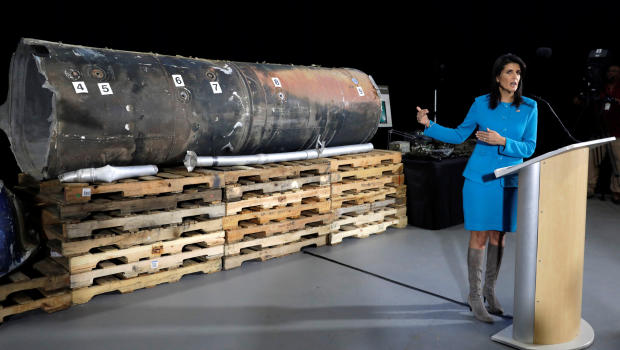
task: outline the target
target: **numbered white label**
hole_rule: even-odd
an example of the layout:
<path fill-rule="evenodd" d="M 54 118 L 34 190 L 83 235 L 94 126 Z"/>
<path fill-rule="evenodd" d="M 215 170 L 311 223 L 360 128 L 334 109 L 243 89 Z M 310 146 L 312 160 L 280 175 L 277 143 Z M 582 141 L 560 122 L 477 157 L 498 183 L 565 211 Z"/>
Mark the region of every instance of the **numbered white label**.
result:
<path fill-rule="evenodd" d="M 158 268 L 158 260 L 155 260 L 151 261 L 151 268 L 154 269 Z"/>
<path fill-rule="evenodd" d="M 181 75 L 172 75 L 173 80 L 176 87 L 184 87 L 185 85 L 183 79 Z"/>
<path fill-rule="evenodd" d="M 607 111 L 609 111 L 611 106 L 611 103 L 610 102 L 606 102 L 604 106 L 604 110 Z"/>
<path fill-rule="evenodd" d="M 113 93 L 113 92 L 109 83 L 98 83 L 98 85 L 101 95 L 112 95 Z"/>
<path fill-rule="evenodd" d="M 280 88 L 282 87 L 281 80 L 280 82 L 279 78 L 272 78 L 272 80 L 274 84 L 275 87 Z"/>
<path fill-rule="evenodd" d="M 222 92 L 222 90 L 218 82 L 210 82 L 210 85 L 212 89 L 214 94 L 221 94 Z"/>
<path fill-rule="evenodd" d="M 359 96 L 364 96 L 364 92 L 361 86 L 360 88 L 358 85 L 357 89 L 357 93 L 358 91 Z"/>
<path fill-rule="evenodd" d="M 74 88 L 76 93 L 80 94 L 81 93 L 88 93 L 87 87 L 86 86 L 84 82 L 80 81 L 78 82 L 72 82 Z"/>
<path fill-rule="evenodd" d="M 82 197 L 90 197 L 91 195 L 91 188 L 83 188 L 82 191 Z"/>

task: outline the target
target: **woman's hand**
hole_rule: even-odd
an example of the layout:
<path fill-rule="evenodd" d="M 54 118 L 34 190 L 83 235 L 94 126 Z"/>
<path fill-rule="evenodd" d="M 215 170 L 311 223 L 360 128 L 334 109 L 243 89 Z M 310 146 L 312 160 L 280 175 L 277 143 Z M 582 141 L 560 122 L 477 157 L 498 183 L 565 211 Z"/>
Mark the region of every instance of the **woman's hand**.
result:
<path fill-rule="evenodd" d="M 478 139 L 488 144 L 495 145 L 500 145 L 505 146 L 506 142 L 506 139 L 496 132 L 487 128 L 487 132 L 483 131 L 477 131 L 476 134 L 477 139 Z"/>
<path fill-rule="evenodd" d="M 418 123 L 422 124 L 426 127 L 429 127 L 430 125 L 430 121 L 427 115 L 429 112 L 429 110 L 427 109 L 422 109 L 418 106 L 419 107 L 416 107 L 418 112 L 417 115 L 417 119 Z"/>

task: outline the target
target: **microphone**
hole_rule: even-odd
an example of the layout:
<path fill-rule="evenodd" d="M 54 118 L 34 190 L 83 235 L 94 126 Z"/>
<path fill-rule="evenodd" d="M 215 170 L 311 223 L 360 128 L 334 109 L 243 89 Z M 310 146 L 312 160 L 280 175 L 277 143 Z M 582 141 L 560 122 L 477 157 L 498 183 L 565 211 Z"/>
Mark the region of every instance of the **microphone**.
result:
<path fill-rule="evenodd" d="M 531 94 L 530 97 L 531 97 L 536 100 L 540 101 L 546 104 L 549 108 L 564 130 L 567 135 L 574 141 L 578 143 L 582 142 L 576 139 L 575 139 L 564 125 L 561 120 L 556 113 L 550 103 L 543 98 L 539 96 Z"/>

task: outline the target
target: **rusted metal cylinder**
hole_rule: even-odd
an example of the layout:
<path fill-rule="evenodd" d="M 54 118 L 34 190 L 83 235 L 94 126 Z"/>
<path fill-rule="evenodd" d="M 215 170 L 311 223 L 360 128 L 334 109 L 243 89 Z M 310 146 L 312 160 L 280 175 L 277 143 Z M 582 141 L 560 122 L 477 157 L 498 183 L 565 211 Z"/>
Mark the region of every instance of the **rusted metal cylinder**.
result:
<path fill-rule="evenodd" d="M 376 132 L 381 112 L 379 92 L 371 77 L 356 69 L 245 63 L 198 59 L 85 47 L 30 39 L 22 39 L 13 57 L 10 72 L 10 87 L 8 101 L 0 110 L 0 125 L 9 137 L 12 149 L 21 170 L 38 179 L 54 177 L 63 172 L 109 164 L 128 165 L 181 163 L 187 150 L 206 156 L 236 155 L 295 151 L 313 148 L 319 139 L 330 147 L 368 142 Z"/>

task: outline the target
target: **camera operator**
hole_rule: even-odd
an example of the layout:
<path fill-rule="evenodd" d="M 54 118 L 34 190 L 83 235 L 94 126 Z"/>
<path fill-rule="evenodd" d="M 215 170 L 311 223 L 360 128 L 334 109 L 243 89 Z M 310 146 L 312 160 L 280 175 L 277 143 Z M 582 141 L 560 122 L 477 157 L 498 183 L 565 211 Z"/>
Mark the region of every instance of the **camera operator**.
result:
<path fill-rule="evenodd" d="M 606 83 L 600 94 L 600 99 L 602 118 L 602 122 L 607 132 L 608 136 L 614 136 L 618 139 L 610 145 L 612 151 L 609 155 L 611 161 L 615 163 L 615 168 L 620 170 L 620 68 L 620 64 L 614 63 L 608 67 L 606 75 Z M 588 196 L 591 197 L 594 193 L 597 182 L 598 182 L 600 161 L 605 158 L 607 147 L 597 148 L 597 152 L 591 152 L 590 159 L 588 182 Z M 620 204 L 620 177 L 615 176 L 614 172 L 612 171 L 610 182 L 610 189 L 612 193 L 612 201 L 616 204 Z"/>

